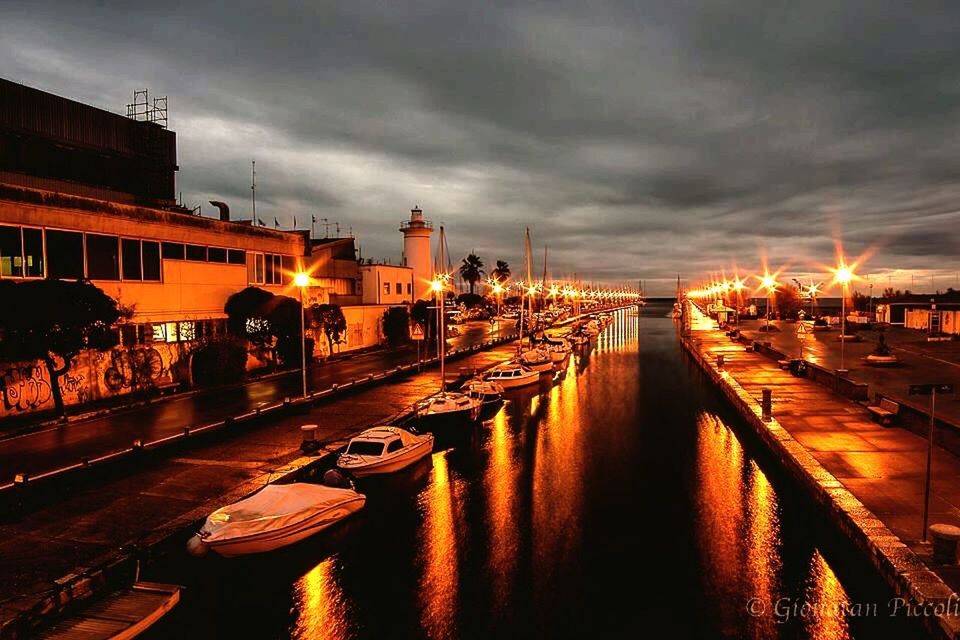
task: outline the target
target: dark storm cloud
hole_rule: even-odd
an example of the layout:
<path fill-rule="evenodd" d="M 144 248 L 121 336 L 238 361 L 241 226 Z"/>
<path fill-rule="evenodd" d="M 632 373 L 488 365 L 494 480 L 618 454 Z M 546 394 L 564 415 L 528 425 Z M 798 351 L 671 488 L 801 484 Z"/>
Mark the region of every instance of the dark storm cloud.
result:
<path fill-rule="evenodd" d="M 757 265 L 759 253 L 799 271 L 832 261 L 833 238 L 841 235 L 850 252 L 876 251 L 868 267 L 954 270 L 960 143 L 960 7 L 953 3 L 833 2 L 754 2 L 392 3 L 123 5 L 107 3 L 5 2 L 0 8 L 0 53 L 5 77 L 119 111 L 135 87 L 170 95 L 172 126 L 179 134 L 181 172 L 177 182 L 187 202 L 227 199 L 239 213 L 249 207 L 249 159 L 258 159 L 258 206 L 262 219 L 325 216 L 357 231 L 367 256 L 396 256 L 400 242 L 395 226 L 414 202 L 448 226 L 454 253 L 475 249 L 490 263 L 502 256 L 517 264 L 522 227 L 531 225 L 536 243 L 550 244 L 552 271 L 614 281 L 643 277 L 668 292 L 677 271 L 694 276 L 724 267 Z"/>

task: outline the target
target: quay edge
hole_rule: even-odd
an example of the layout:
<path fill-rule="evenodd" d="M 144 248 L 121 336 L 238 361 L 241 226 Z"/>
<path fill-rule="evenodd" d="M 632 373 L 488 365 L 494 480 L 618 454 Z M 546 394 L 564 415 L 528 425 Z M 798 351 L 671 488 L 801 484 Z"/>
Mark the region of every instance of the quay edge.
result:
<path fill-rule="evenodd" d="M 680 336 L 684 349 L 722 392 L 778 462 L 783 471 L 812 498 L 830 520 L 874 568 L 896 596 L 917 604 L 933 614 L 921 616 L 924 626 L 934 637 L 952 640 L 960 640 L 960 616 L 949 611 L 957 609 L 960 597 L 949 588 L 938 575 L 929 569 L 911 549 L 865 506 L 772 416 L 765 422 L 759 403 L 732 377 L 703 354 L 694 336 Z M 939 607 L 946 611 L 942 615 L 935 613 Z"/>

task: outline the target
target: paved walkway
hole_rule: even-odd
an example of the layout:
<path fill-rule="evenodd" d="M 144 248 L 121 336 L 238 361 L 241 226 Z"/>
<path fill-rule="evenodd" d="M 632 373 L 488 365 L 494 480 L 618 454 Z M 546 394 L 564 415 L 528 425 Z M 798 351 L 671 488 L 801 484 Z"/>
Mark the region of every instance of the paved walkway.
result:
<path fill-rule="evenodd" d="M 231 388 L 174 398 L 128 409 L 122 409 L 101 417 L 44 428 L 0 441 L 0 485 L 10 482 L 16 472 L 33 475 L 74 464 L 85 458 L 94 458 L 128 448 L 135 439 L 149 442 L 182 432 L 183 428 L 200 426 L 250 411 L 263 403 L 275 403 L 286 397 L 295 397 L 301 394 L 301 377 L 299 369 L 292 373 Z M 310 391 L 328 389 L 333 385 L 387 370 L 416 361 L 416 348 L 409 348 L 371 352 L 312 367 L 310 371 Z M 450 348 L 466 347 L 497 337 L 496 328 L 485 321 L 463 325 L 461 336 L 450 340 Z"/>
<path fill-rule="evenodd" d="M 733 342 L 711 322 L 694 323 L 693 335 L 702 351 L 713 361 L 717 354 L 725 354 L 725 370 L 759 403 L 764 387 L 773 392 L 773 413 L 778 422 L 858 499 L 901 539 L 930 564 L 929 547 L 918 544 L 922 531 L 923 490 L 927 444 L 925 438 L 900 428 L 885 428 L 874 422 L 862 406 L 846 399 L 807 379 L 795 377 L 761 354 L 746 351 L 742 344 Z M 938 447 L 934 452 L 930 524 L 947 523 L 960 526 L 960 459 Z M 955 592 L 960 590 L 960 569 L 930 565 Z"/>
<path fill-rule="evenodd" d="M 873 367 L 866 364 L 864 358 L 875 349 L 879 333 L 875 331 L 857 331 L 864 338 L 862 342 L 850 342 L 845 345 L 844 366 L 850 371 L 849 376 L 852 380 L 868 384 L 871 393 L 878 392 L 926 412 L 926 399 L 908 396 L 908 386 L 915 383 L 952 382 L 960 389 L 960 342 L 927 343 L 922 332 L 893 327 L 885 333 L 885 340 L 902 362 L 900 366 L 891 368 Z M 811 332 L 803 343 L 803 355 L 806 360 L 831 369 L 840 368 L 840 342 L 837 338 L 839 330 L 835 328 L 827 332 Z M 742 323 L 742 330 L 745 336 L 757 340 L 770 342 L 775 349 L 794 357 L 799 356 L 801 343 L 796 336 L 797 322 L 771 322 L 782 331 L 762 332 L 756 330 L 764 321 L 747 321 Z M 940 396 L 937 400 L 937 416 L 960 426 L 960 393 L 952 396 Z"/>

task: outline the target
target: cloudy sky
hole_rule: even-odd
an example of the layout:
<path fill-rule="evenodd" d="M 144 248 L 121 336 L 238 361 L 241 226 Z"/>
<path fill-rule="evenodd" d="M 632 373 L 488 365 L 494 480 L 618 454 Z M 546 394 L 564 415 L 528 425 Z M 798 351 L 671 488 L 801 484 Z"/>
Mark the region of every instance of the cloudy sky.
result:
<path fill-rule="evenodd" d="M 179 187 L 187 204 L 225 199 L 239 217 L 249 217 L 250 160 L 257 159 L 259 217 L 287 225 L 314 215 L 354 228 L 365 256 L 398 259 L 401 243 L 397 225 L 417 203 L 433 221 L 446 223 L 454 254 L 474 249 L 489 263 L 502 257 L 519 267 L 522 229 L 530 225 L 536 246 L 550 245 L 551 272 L 613 283 L 644 278 L 653 293 L 671 292 L 678 272 L 693 279 L 711 271 L 754 271 L 764 254 L 770 265 L 803 275 L 833 261 L 834 239 L 842 239 L 849 254 L 873 253 L 865 267 L 877 284 L 930 289 L 956 285 L 960 239 L 960 4 L 953 2 L 726 1 L 414 2 L 209 3 L 5 2 L 0 5 L 0 75 L 121 113 L 136 87 L 170 97 L 171 128 L 179 134 Z"/>

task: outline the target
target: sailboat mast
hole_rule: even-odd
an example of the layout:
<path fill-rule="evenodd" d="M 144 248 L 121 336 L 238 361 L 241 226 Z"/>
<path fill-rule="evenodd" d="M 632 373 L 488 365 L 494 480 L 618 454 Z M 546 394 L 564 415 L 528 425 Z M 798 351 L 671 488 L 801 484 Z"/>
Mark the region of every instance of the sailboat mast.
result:
<path fill-rule="evenodd" d="M 525 234 L 526 275 L 527 277 L 528 287 L 533 287 L 532 270 L 532 245 L 529 228 L 527 226 Z M 531 349 L 533 346 L 533 294 L 528 291 L 528 320 L 530 324 L 528 333 Z"/>
<path fill-rule="evenodd" d="M 440 362 L 441 381 L 440 390 L 441 392 L 445 391 L 445 326 L 443 314 L 445 304 L 444 297 L 445 292 L 443 285 L 444 281 L 441 275 L 437 274 L 441 285 L 437 293 L 437 304 L 438 335 L 439 341 L 438 346 Z M 439 238 L 440 242 L 439 253 L 439 263 L 442 270 L 445 263 L 444 258 L 445 235 L 444 228 L 441 224 Z"/>
<path fill-rule="evenodd" d="M 547 273 L 547 263 L 548 247 L 549 246 L 545 245 L 544 250 L 543 271 L 541 285 L 541 311 L 545 305 L 547 293 L 547 287 L 546 283 Z"/>

